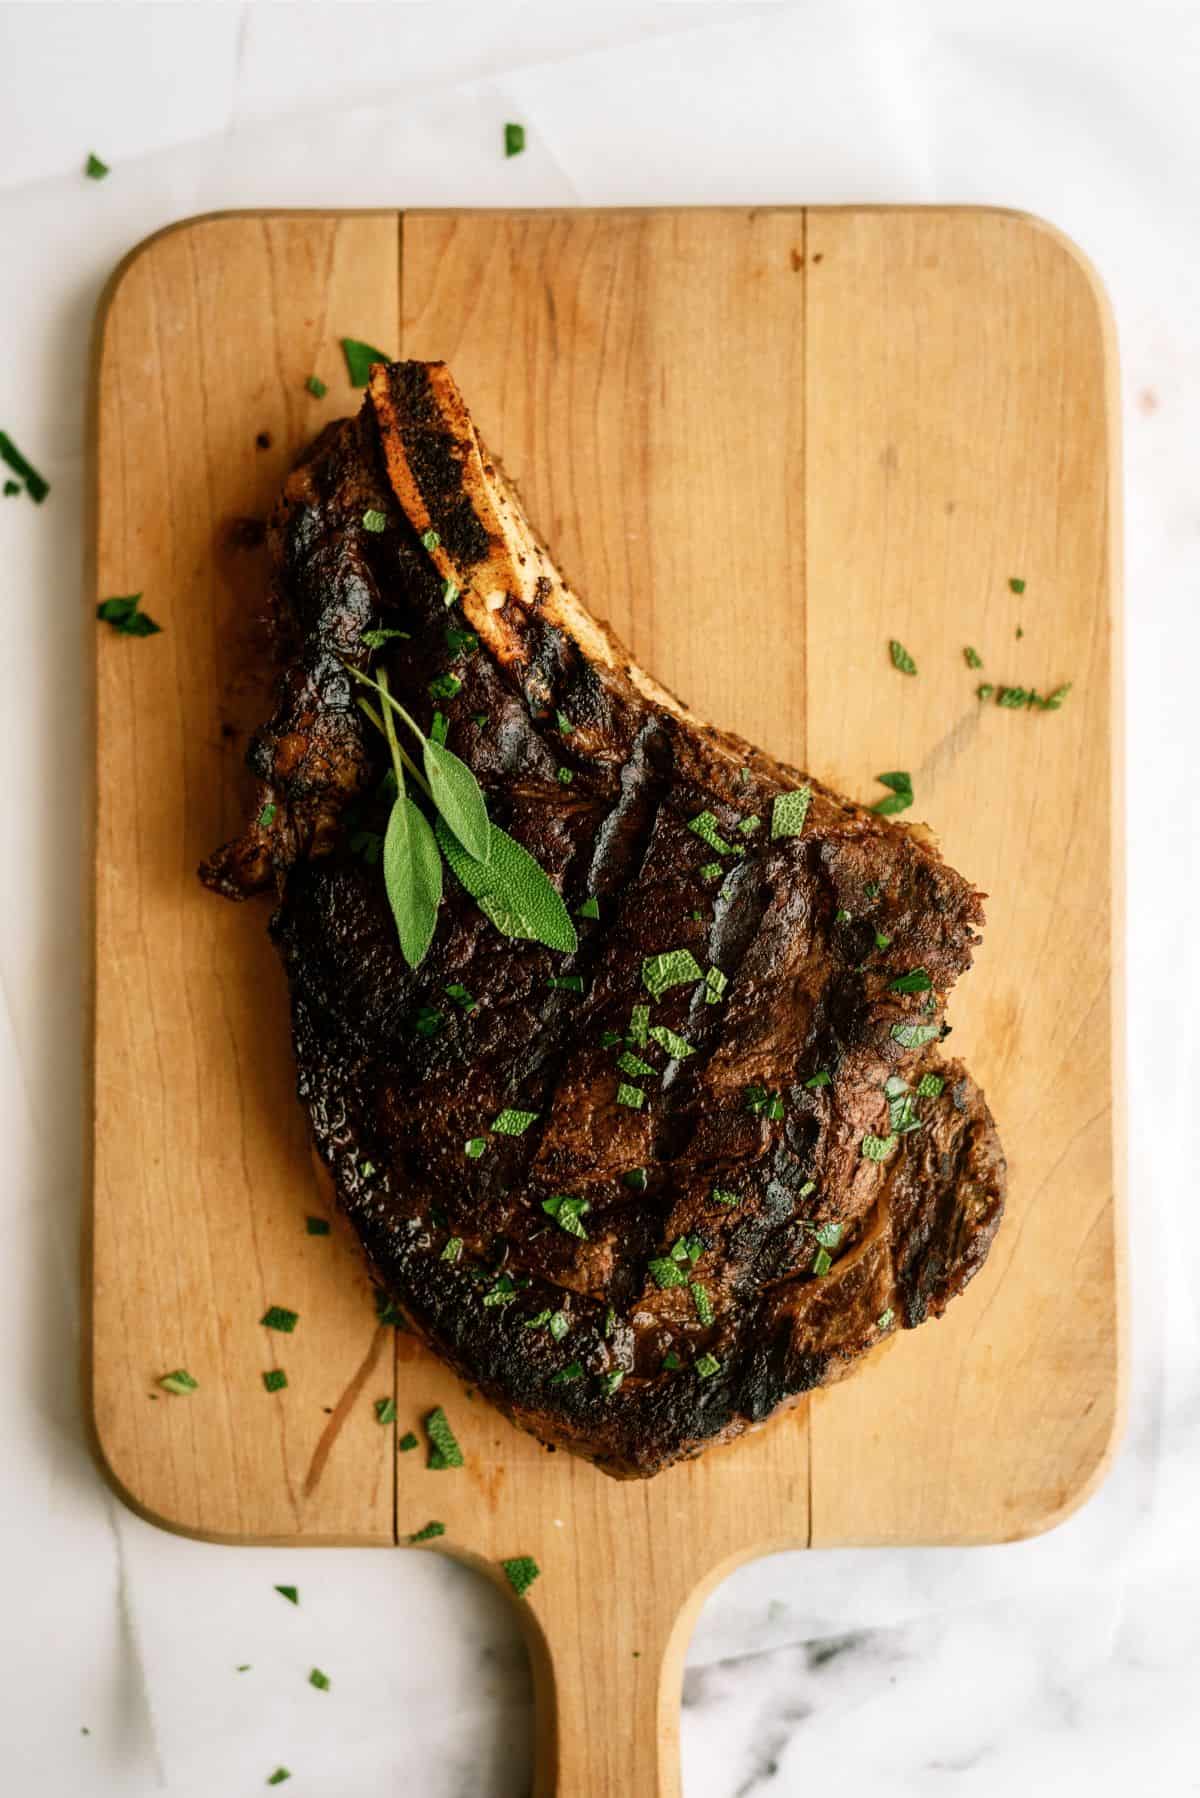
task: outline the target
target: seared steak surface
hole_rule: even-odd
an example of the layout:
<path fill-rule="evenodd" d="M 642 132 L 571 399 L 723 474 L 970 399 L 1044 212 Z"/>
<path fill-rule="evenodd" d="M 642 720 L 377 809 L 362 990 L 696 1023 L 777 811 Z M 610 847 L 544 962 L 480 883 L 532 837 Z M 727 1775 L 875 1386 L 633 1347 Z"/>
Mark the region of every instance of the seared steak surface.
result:
<path fill-rule="evenodd" d="M 742 1430 L 842 1372 L 895 1329 L 937 1317 L 983 1262 L 1003 1209 L 1004 1161 L 986 1104 L 966 1071 L 937 1052 L 946 997 L 978 942 L 982 899 L 923 839 L 697 719 L 645 675 L 567 589 L 476 433 L 442 364 L 377 367 L 361 415 L 329 427 L 290 477 L 271 530 L 283 665 L 276 709 L 249 752 L 264 791 L 255 821 L 201 870 L 208 884 L 233 898 L 274 885 L 280 901 L 271 926 L 290 984 L 299 1089 L 318 1148 L 379 1281 L 431 1347 L 518 1423 L 617 1474 L 645 1476 Z M 476 773 L 493 819 L 536 857 L 563 895 L 579 932 L 573 955 L 502 935 L 449 873 L 431 951 L 416 972 L 403 959 L 376 852 L 387 818 L 387 746 L 362 714 L 347 666 L 387 669 L 393 692 L 427 731 L 436 706 L 448 719 L 448 744 Z M 798 834 L 772 834 L 776 797 L 811 790 Z M 490 1129 L 503 1112 L 534 1115 L 519 1135 Z M 364 632 L 407 631 L 371 649 Z"/>

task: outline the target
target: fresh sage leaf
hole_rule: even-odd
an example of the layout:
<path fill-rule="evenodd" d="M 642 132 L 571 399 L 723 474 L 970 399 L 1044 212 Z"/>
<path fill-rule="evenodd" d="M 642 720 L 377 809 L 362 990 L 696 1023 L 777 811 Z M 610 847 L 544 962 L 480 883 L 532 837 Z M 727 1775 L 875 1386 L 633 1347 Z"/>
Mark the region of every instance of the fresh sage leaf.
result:
<path fill-rule="evenodd" d="M 486 862 L 469 854 L 441 816 L 436 821 L 437 840 L 455 876 L 496 928 L 511 938 L 538 941 L 548 947 L 572 954 L 577 947 L 578 939 L 563 899 L 537 861 L 505 832 L 490 823 L 490 855 Z"/>
<path fill-rule="evenodd" d="M 442 864 L 434 834 L 424 814 L 406 795 L 398 798 L 391 812 L 384 843 L 383 862 L 386 890 L 397 926 L 402 952 L 410 967 L 417 968 L 427 952 L 435 930 L 442 889 Z"/>
<path fill-rule="evenodd" d="M 423 744 L 423 765 L 437 810 L 470 856 L 486 864 L 491 856 L 490 826 L 483 794 L 470 768 L 441 743 L 427 737 Z"/>

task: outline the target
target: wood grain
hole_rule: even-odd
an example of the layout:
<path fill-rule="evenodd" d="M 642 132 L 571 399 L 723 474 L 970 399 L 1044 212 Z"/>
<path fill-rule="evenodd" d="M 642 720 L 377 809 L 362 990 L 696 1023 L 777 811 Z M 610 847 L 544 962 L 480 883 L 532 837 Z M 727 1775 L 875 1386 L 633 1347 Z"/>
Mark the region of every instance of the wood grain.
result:
<path fill-rule="evenodd" d="M 537 1791 L 581 1798 L 677 1794 L 678 1685 L 690 1621 L 706 1589 L 737 1561 L 783 1545 L 1004 1540 L 1048 1526 L 1091 1488 L 1112 1449 L 1122 1402 L 1121 1245 L 1112 1142 L 1115 560 L 1113 354 L 1104 299 L 1074 250 L 1037 222 L 1000 212 L 770 211 L 251 216 L 199 221 L 151 242 L 128 263 L 107 309 L 99 371 L 100 595 L 140 588 L 165 634 L 136 644 L 104 634 L 99 651 L 94 1406 L 102 1453 L 130 1501 L 172 1527 L 226 1540 L 400 1541 L 435 1517 L 448 1527 L 439 1545 L 484 1567 L 531 1552 L 544 1571 L 522 1608 L 543 1698 Z M 351 1244 L 304 1234 L 304 1213 L 324 1208 L 294 1101 L 282 987 L 258 912 L 221 906 L 195 886 L 193 865 L 240 817 L 244 731 L 261 711 L 260 553 L 231 547 L 230 520 L 264 516 L 288 459 L 324 419 L 350 407 L 335 340 L 343 333 L 452 364 L 470 406 L 572 580 L 655 673 L 701 711 L 868 799 L 878 770 L 904 765 L 951 861 L 993 894 L 980 963 L 953 998 L 954 1037 L 991 1096 L 1012 1160 L 1011 1212 L 986 1271 L 942 1323 L 900 1340 L 867 1371 L 747 1439 L 645 1484 L 620 1485 L 516 1432 L 403 1335 L 395 1334 L 395 1432 L 375 1424 L 371 1403 L 393 1380 Z M 436 1473 L 394 1440 L 444 1403 L 466 1451 L 464 1471 Z M 980 678 L 1075 689 L 1058 713 L 1003 712 L 972 697 Z M 202 1381 L 192 1399 L 149 1398 L 156 1375 L 183 1364 Z M 255 1322 L 270 1302 L 302 1312 L 295 1335 L 269 1338 Z M 892 635 L 917 657 L 915 680 L 889 667 Z M 289 1391 L 267 1396 L 260 1371 L 285 1365 Z M 302 390 L 313 370 L 331 383 L 322 405 Z"/>

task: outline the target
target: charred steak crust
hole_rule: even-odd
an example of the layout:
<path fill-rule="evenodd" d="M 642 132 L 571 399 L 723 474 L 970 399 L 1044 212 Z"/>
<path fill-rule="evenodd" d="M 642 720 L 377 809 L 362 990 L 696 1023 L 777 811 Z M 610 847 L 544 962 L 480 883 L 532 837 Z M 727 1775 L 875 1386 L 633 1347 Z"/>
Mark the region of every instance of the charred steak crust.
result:
<path fill-rule="evenodd" d="M 1005 1165 L 991 1116 L 969 1074 L 937 1054 L 946 997 L 978 942 L 982 899 L 924 839 L 698 720 L 644 673 L 569 591 L 481 443 L 443 364 L 378 367 L 360 416 L 328 427 L 290 477 L 269 531 L 284 662 L 275 711 L 248 754 L 264 790 L 255 822 L 200 870 L 208 884 L 232 898 L 274 885 L 280 902 L 270 926 L 290 983 L 298 1085 L 320 1153 L 379 1280 L 431 1347 L 518 1423 L 622 1476 L 645 1476 L 740 1432 L 843 1373 L 892 1331 L 938 1316 L 983 1262 L 1003 1210 Z M 443 583 L 450 579 L 479 650 L 452 660 L 461 690 L 447 703 L 452 745 L 481 781 L 493 819 L 539 858 L 574 912 L 596 899 L 573 957 L 501 936 L 450 877 L 430 955 L 415 973 L 405 964 L 371 844 L 387 814 L 375 796 L 386 754 L 356 708 L 344 662 L 367 667 L 366 630 L 409 631 L 383 651 L 395 693 L 427 724 L 430 686 L 451 664 Z M 643 1004 L 694 1052 L 642 1044 L 641 1109 L 616 1098 L 633 1005 Z M 693 978 L 652 999 L 642 983 L 643 958 L 680 948 L 726 976 L 721 999 Z M 807 781 L 814 795 L 801 834 L 771 839 L 772 801 Z M 564 1193 L 586 1202 L 583 1237 L 561 1228 L 542 1203 Z M 863 1152 L 864 1139 L 887 1139 L 906 1092 L 909 1128 L 880 1162 Z M 739 854 L 716 856 L 689 826 L 704 811 Z M 505 1106 L 536 1114 L 522 1135 L 489 1133 Z M 930 975 L 928 992 L 897 992 L 890 983 L 916 967 Z M 385 514 L 384 531 L 364 527 L 368 509 Z M 581 993 L 548 984 L 578 974 Z"/>

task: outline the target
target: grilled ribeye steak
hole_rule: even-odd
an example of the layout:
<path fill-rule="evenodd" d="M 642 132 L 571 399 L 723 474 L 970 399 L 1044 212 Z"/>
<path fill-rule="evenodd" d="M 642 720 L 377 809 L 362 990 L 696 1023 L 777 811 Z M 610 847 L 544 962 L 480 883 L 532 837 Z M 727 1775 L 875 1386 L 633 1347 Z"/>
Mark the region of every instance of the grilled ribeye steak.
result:
<path fill-rule="evenodd" d="M 480 439 L 443 364 L 377 366 L 360 416 L 328 427 L 291 475 L 270 530 L 284 664 L 275 712 L 249 751 L 264 802 L 252 825 L 201 870 L 211 887 L 234 898 L 274 885 L 280 900 L 271 927 L 290 985 L 299 1086 L 318 1148 L 379 1281 L 434 1350 L 518 1423 L 620 1475 L 646 1476 L 743 1430 L 843 1372 L 892 1331 L 938 1316 L 983 1262 L 1003 1209 L 1004 1161 L 983 1097 L 961 1065 L 938 1056 L 945 999 L 978 942 L 982 899 L 917 832 L 877 816 L 694 716 L 643 672 L 568 590 Z M 573 954 L 504 936 L 449 874 L 430 952 L 416 972 L 404 961 L 375 850 L 387 816 L 387 747 L 360 710 L 347 667 L 387 666 L 393 692 L 428 731 L 435 704 L 485 793 L 491 817 L 539 860 L 579 921 Z"/>

